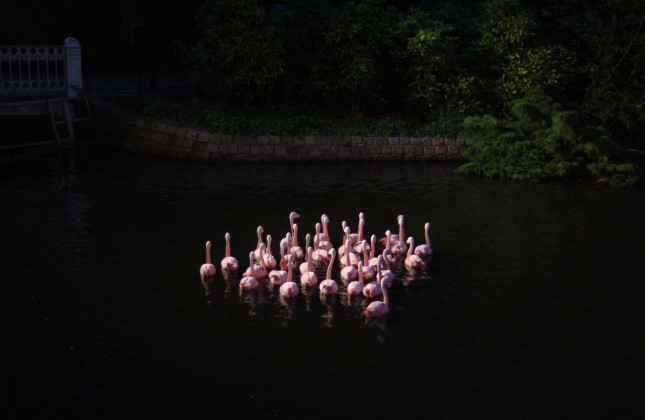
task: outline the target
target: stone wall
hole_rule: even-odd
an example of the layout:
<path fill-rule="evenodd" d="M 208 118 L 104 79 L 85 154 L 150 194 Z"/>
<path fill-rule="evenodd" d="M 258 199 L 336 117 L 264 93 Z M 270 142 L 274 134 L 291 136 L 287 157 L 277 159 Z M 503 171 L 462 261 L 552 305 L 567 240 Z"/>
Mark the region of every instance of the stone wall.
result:
<path fill-rule="evenodd" d="M 353 136 L 349 137 L 329 136 L 311 136 L 299 137 L 277 136 L 236 136 L 211 132 L 198 128 L 181 127 L 168 123 L 154 121 L 141 117 L 128 115 L 106 104 L 93 104 L 92 110 L 97 129 L 97 141 L 109 147 L 185 159 L 204 161 L 391 161 L 401 160 L 408 161 L 460 160 L 466 145 L 466 139 L 434 137 L 373 137 Z"/>

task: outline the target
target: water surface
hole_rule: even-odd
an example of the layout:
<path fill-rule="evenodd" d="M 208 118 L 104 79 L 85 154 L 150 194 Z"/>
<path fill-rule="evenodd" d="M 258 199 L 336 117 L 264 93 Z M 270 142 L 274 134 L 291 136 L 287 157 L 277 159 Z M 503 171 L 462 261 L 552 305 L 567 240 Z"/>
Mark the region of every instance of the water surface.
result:
<path fill-rule="evenodd" d="M 454 175 L 454 165 L 410 163 L 316 164 L 204 164 L 128 155 L 89 148 L 60 154 L 20 152 L 0 156 L 2 282 L 5 383 L 12 384 L 3 404 L 12 416 L 82 417 L 151 416 L 311 418 L 362 418 L 370 414 L 403 418 L 504 416 L 539 417 L 633 417 L 642 412 L 645 288 L 643 278 L 645 190 L 573 183 L 532 184 L 475 179 Z M 243 298 L 218 275 L 208 297 L 197 273 L 204 260 L 204 242 L 211 239 L 215 264 L 223 257 L 225 232 L 231 232 L 233 253 L 245 268 L 260 224 L 277 241 L 287 233 L 289 212 L 299 211 L 300 243 L 324 213 L 329 215 L 332 239 L 338 244 L 343 219 L 356 231 L 359 211 L 365 212 L 367 235 L 397 229 L 396 216 L 404 213 L 406 232 L 422 242 L 424 222 L 429 221 L 435 254 L 428 270 L 413 278 L 401 271 L 390 292 L 391 311 L 383 325 L 366 325 L 360 313 L 365 301 L 350 307 L 342 295 L 331 302 L 321 301 L 317 293 L 300 296 L 292 307 L 284 307 L 270 291 Z"/>

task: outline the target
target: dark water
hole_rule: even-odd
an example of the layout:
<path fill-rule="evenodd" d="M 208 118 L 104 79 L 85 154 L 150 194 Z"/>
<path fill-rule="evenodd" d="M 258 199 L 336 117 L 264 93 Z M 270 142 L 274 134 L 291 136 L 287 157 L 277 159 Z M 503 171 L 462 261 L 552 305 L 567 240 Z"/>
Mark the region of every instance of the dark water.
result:
<path fill-rule="evenodd" d="M 383 418 L 480 417 L 640 417 L 644 406 L 645 262 L 645 191 L 641 188 L 613 189 L 605 186 L 568 183 L 527 184 L 456 177 L 453 166 L 440 164 L 270 164 L 208 165 L 120 154 L 90 149 L 56 155 L 27 152 L 0 156 L 2 285 L 4 376 L 3 411 L 13 417 L 98 418 L 132 417 L 283 418 L 362 418 L 372 415 Z M 204 241 L 212 240 L 215 265 L 223 257 L 225 232 L 231 232 L 233 253 L 245 268 L 260 225 L 278 241 L 287 232 L 289 212 L 299 211 L 300 243 L 324 213 L 329 214 L 332 239 L 340 239 L 343 219 L 355 230 L 360 210 L 366 214 L 366 234 L 396 229 L 396 214 L 406 215 L 406 232 L 422 242 L 424 222 L 429 221 L 435 254 L 430 269 L 410 282 L 400 276 L 390 291 L 391 311 L 383 328 L 364 324 L 359 306 L 346 306 L 342 295 L 328 305 L 315 294 L 308 300 L 302 295 L 289 311 L 266 290 L 254 299 L 242 298 L 218 276 L 208 299 L 197 272 L 204 259 Z"/>

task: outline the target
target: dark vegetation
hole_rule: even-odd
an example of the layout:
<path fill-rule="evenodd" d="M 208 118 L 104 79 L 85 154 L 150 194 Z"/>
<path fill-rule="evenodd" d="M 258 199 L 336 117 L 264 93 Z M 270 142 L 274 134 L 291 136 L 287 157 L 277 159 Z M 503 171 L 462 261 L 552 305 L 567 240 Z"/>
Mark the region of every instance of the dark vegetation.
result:
<path fill-rule="evenodd" d="M 201 98 L 181 103 L 157 99 L 137 106 L 151 115 L 165 116 L 234 133 L 271 134 L 441 135 L 466 137 L 474 142 L 468 153 L 469 161 L 459 169 L 464 173 L 522 180 L 535 180 L 568 177 L 607 181 L 614 184 L 633 184 L 643 171 L 645 143 L 645 27 L 645 4 L 626 0 L 509 0 L 397 1 L 285 0 L 278 2 L 250 0 L 204 0 L 189 2 L 195 10 L 191 31 L 177 28 L 157 32 L 164 48 L 172 47 L 189 70 L 198 76 Z M 173 2 L 173 11 L 182 8 Z"/>

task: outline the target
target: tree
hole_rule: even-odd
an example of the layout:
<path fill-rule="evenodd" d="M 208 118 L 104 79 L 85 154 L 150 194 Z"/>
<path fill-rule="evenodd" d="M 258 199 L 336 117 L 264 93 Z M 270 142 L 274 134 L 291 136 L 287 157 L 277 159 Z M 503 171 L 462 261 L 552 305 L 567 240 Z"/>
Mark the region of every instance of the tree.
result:
<path fill-rule="evenodd" d="M 269 102 L 273 91 L 276 87 L 283 72 L 284 63 L 283 58 L 284 49 L 279 34 L 266 10 L 253 0 L 206 0 L 196 15 L 197 26 L 200 36 L 198 44 L 193 47 L 178 45 L 186 62 L 198 71 L 200 85 L 211 98 L 247 107 Z"/>

